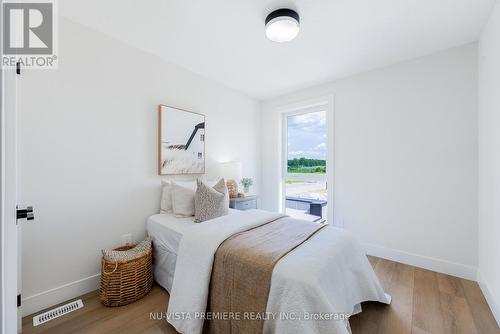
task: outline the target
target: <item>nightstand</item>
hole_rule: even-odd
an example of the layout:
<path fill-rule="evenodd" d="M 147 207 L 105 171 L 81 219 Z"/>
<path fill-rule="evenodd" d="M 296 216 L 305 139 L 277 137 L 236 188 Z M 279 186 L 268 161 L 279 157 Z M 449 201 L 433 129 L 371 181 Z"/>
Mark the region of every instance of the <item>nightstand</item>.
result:
<path fill-rule="evenodd" d="M 229 207 L 234 209 L 241 210 L 257 209 L 257 198 L 256 194 L 251 196 L 232 198 L 230 198 L 230 200 Z"/>

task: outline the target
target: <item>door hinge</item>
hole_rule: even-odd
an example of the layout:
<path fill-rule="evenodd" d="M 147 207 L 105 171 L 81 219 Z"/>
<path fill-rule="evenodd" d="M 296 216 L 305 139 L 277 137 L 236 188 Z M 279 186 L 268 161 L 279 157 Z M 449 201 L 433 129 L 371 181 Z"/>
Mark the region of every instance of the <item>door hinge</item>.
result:
<path fill-rule="evenodd" d="M 21 307 L 21 294 L 18 294 L 17 297 L 17 307 Z"/>
<path fill-rule="evenodd" d="M 16 64 L 16 74 L 20 75 L 21 73 L 21 63 L 18 61 Z"/>
<path fill-rule="evenodd" d="M 34 218 L 33 207 L 31 206 L 26 207 L 26 209 L 17 209 L 17 205 L 16 207 L 16 215 L 17 219 L 21 219 L 34 220 Z"/>

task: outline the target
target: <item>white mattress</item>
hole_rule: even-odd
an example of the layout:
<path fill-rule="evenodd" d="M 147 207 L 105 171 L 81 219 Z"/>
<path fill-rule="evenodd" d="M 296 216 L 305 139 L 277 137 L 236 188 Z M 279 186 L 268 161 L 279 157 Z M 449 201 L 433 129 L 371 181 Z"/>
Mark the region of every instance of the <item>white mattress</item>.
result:
<path fill-rule="evenodd" d="M 194 217 L 176 217 L 172 214 L 157 214 L 149 217 L 147 221 L 147 229 L 148 235 L 152 238 L 154 251 L 153 257 L 154 271 L 154 277 L 157 283 L 170 292 L 172 285 L 177 257 L 177 253 L 181 239 L 191 229 L 195 229 L 199 227 L 199 223 L 194 223 Z M 230 214 L 235 210 L 229 209 Z M 208 221 L 201 224 L 211 223 Z"/>

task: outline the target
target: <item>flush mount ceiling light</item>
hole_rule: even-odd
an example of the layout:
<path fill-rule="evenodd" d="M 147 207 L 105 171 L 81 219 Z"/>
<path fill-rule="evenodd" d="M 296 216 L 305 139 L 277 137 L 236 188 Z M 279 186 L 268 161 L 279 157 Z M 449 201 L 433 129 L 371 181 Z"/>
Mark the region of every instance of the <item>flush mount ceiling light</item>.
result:
<path fill-rule="evenodd" d="M 298 34 L 299 30 L 299 17 L 298 13 L 293 10 L 282 8 L 284 9 L 279 9 L 272 12 L 268 15 L 265 21 L 266 29 L 266 35 L 269 40 L 276 42 L 286 42 L 290 41 L 295 38 Z"/>

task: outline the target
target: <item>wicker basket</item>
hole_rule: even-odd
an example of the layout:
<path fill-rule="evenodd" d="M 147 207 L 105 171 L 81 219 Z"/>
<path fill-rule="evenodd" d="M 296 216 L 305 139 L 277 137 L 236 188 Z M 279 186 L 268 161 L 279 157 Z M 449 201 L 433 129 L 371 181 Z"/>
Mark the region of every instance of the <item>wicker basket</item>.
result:
<path fill-rule="evenodd" d="M 151 290 L 153 282 L 152 265 L 152 249 L 147 254 L 129 261 L 117 262 L 112 262 L 108 261 L 103 258 L 101 262 L 101 275 L 100 298 L 104 305 L 113 307 L 118 306 L 122 306 L 133 302 L 143 297 Z M 118 251 L 125 251 L 135 247 L 135 244 L 114 249 Z"/>

